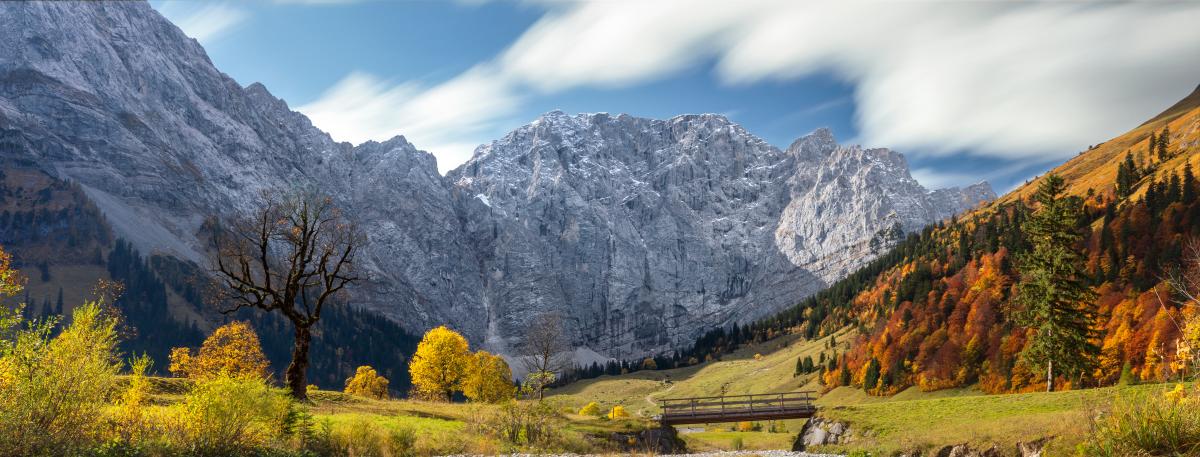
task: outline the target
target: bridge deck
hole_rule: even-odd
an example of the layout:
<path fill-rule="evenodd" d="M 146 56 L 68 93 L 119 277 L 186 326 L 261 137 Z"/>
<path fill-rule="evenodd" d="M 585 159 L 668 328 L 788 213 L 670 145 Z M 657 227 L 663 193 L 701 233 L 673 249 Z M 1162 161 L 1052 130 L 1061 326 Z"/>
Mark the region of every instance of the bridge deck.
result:
<path fill-rule="evenodd" d="M 804 418 L 812 417 L 817 411 L 811 392 L 802 391 L 797 392 L 710 397 L 676 398 L 658 400 L 663 411 L 660 422 L 664 425 L 692 424 Z"/>

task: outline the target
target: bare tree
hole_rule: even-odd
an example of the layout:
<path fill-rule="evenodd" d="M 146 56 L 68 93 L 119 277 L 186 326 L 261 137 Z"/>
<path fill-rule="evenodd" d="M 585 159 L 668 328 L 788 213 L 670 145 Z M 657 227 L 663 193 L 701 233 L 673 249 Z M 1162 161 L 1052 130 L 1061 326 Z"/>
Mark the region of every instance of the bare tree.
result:
<path fill-rule="evenodd" d="M 302 191 L 284 194 L 264 193 L 262 206 L 251 215 L 228 220 L 218 226 L 213 237 L 216 251 L 214 271 L 217 285 L 215 297 L 222 313 L 229 314 L 244 308 L 255 308 L 268 312 L 279 312 L 294 325 L 294 344 L 291 361 L 285 373 L 285 382 L 296 399 L 307 400 L 306 370 L 309 364 L 309 350 L 312 336 L 311 329 L 319 320 L 324 306 L 338 298 L 347 285 L 359 279 L 353 272 L 354 259 L 363 241 L 355 227 L 345 219 L 329 197 L 313 192 Z"/>
<path fill-rule="evenodd" d="M 1176 303 L 1183 307 L 1200 307 L 1200 239 L 1193 239 L 1184 246 L 1181 267 L 1178 271 L 1171 273 L 1166 280 L 1173 293 L 1177 298 Z M 1176 361 L 1185 372 L 1190 368 L 1194 370 L 1200 363 L 1200 314 L 1193 314 L 1181 323 L 1176 322 L 1182 335 L 1177 347 L 1176 356 L 1181 359 Z M 1161 295 L 1158 300 L 1165 307 Z"/>
<path fill-rule="evenodd" d="M 564 369 L 568 358 L 563 354 L 571 348 L 565 336 L 561 317 L 556 313 L 545 313 L 537 316 L 530 322 L 521 345 L 521 362 L 528 373 L 525 384 L 536 391 L 539 399 L 543 399 L 546 386 L 554 382 L 558 372 Z"/>

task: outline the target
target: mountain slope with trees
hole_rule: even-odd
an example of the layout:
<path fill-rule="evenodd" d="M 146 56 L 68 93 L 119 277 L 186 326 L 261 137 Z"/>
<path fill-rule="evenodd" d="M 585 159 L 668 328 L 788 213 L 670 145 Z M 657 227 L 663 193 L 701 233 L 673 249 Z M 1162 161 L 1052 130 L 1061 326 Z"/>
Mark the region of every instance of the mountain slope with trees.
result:
<path fill-rule="evenodd" d="M 1200 97 L 1195 92 L 1169 110 L 1129 132 L 1092 148 L 983 208 L 908 236 L 887 254 L 787 311 L 748 325 L 710 331 L 690 349 L 665 357 L 670 367 L 715 359 L 744 343 L 768 340 L 782 334 L 797 333 L 815 339 L 850 325 L 858 330 L 850 349 L 818 366 L 825 387 L 856 386 L 874 394 L 893 394 L 913 385 L 930 391 L 973 384 L 991 393 L 1045 390 L 1048 357 L 1042 357 L 1036 329 L 1045 317 L 1068 310 L 1038 307 L 1033 293 L 1018 301 L 1019 290 L 1057 262 L 1071 265 L 1068 276 L 1079 286 L 1064 303 L 1074 303 L 1073 349 L 1054 348 L 1052 353 L 1097 353 L 1068 364 L 1074 369 L 1054 371 L 1055 388 L 1104 385 L 1141 380 L 1166 380 L 1190 374 L 1196 369 L 1196 330 L 1200 330 L 1197 306 L 1188 306 L 1182 279 L 1200 276 L 1200 198 L 1195 172 L 1200 165 Z M 1035 194 L 1049 179 L 1061 179 L 1052 206 Z M 1037 233 L 1047 224 L 1056 226 L 1050 243 L 1039 243 Z M 1062 271 L 1040 279 L 1061 288 Z M 1044 252 L 1054 243 L 1055 259 Z"/>
<path fill-rule="evenodd" d="M 914 385 L 929 390 L 976 384 L 989 393 L 1046 389 L 1045 364 L 1049 358 L 1034 329 L 1053 314 L 1073 313 L 1074 345 L 1050 351 L 1060 354 L 1086 354 L 1094 344 L 1098 354 L 1077 361 L 1073 369 L 1053 376 L 1067 386 L 1094 386 L 1134 380 L 1165 380 L 1194 371 L 1194 343 L 1184 337 L 1184 330 L 1197 324 L 1197 307 L 1187 305 L 1168 279 L 1197 273 L 1185 258 L 1200 235 L 1200 185 L 1193 174 L 1199 158 L 1200 107 L 1183 110 L 1175 106 L 1173 115 L 1158 118 L 1090 150 L 987 207 L 947 224 L 940 224 L 908 239 L 887 258 L 895 261 L 867 279 L 853 276 L 842 287 L 847 301 L 813 302 L 758 325 L 759 332 L 818 328 L 818 334 L 843 323 L 858 326 L 861 335 L 851 350 L 823 368 L 826 386 L 853 385 L 883 395 Z M 1036 277 L 1057 262 L 1068 262 L 1062 253 L 1077 254 L 1079 290 L 1065 292 L 1078 309 L 1057 311 L 1036 305 L 1038 295 L 1063 292 L 1064 281 Z M 1062 210 L 1033 193 L 1060 178 Z M 1038 237 L 1054 223 L 1065 224 L 1051 240 L 1059 253 L 1049 257 Z M 1030 281 L 1044 284 L 1021 293 Z"/>

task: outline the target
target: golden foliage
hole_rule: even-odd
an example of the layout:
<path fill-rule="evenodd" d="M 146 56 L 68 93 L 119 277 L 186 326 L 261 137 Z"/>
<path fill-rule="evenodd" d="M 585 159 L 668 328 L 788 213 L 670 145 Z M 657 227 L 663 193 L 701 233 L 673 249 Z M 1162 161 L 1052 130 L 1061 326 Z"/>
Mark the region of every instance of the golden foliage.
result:
<path fill-rule="evenodd" d="M 80 453 L 100 436 L 107 396 L 115 386 L 118 363 L 115 354 L 117 339 L 116 318 L 103 312 L 100 302 L 89 302 L 72 311 L 71 323 L 54 338 L 50 338 L 55 321 L 34 322 L 13 334 L 0 351 L 0 365 L 6 373 L 3 393 L 0 397 L 0 455 L 70 455 Z"/>
<path fill-rule="evenodd" d="M 465 370 L 460 386 L 465 396 L 474 401 L 494 403 L 513 398 L 515 394 L 515 387 L 512 381 L 511 369 L 502 357 L 483 351 L 478 351 L 472 355 Z"/>
<path fill-rule="evenodd" d="M 171 350 L 169 370 L 175 375 L 200 380 L 221 376 L 266 379 L 268 371 L 268 361 L 263 353 L 258 336 L 247 322 L 235 321 L 218 328 L 206 339 L 196 355 L 186 348 L 175 348 Z"/>
<path fill-rule="evenodd" d="M 448 401 L 454 390 L 459 387 L 470 357 L 468 342 L 463 336 L 443 325 L 426 332 L 415 352 L 409 367 L 413 388 L 420 397 Z"/>
<path fill-rule="evenodd" d="M 377 399 L 387 399 L 389 382 L 385 377 L 378 375 L 374 369 L 369 366 L 361 366 L 356 369 L 355 375 L 347 380 L 345 385 L 344 392 L 348 394 Z"/>
<path fill-rule="evenodd" d="M 11 267 L 11 256 L 0 247 L 0 298 L 15 296 L 23 289 L 23 280 L 18 271 Z"/>
<path fill-rule="evenodd" d="M 200 380 L 187 395 L 182 403 L 175 406 L 171 437 L 181 449 L 196 449 L 202 455 L 233 455 L 272 445 L 277 445 L 285 436 L 294 415 L 294 403 L 284 390 L 270 387 L 263 378 L 235 377 L 220 375 Z"/>
<path fill-rule="evenodd" d="M 595 416 L 597 417 L 601 415 L 601 411 L 598 403 L 593 401 L 588 403 L 584 407 L 579 410 L 578 414 L 585 416 Z"/>
<path fill-rule="evenodd" d="M 626 418 L 630 417 L 624 407 L 620 405 L 615 405 L 610 411 L 607 416 L 610 419 L 617 419 Z"/>

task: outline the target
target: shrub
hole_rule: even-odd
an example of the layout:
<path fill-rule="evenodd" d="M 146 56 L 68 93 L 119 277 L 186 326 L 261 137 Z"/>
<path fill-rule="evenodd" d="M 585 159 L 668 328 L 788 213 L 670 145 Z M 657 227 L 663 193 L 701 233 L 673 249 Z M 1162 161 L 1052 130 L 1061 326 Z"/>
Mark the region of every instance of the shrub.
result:
<path fill-rule="evenodd" d="M 579 410 L 578 414 L 586 416 L 601 416 L 601 411 L 598 402 L 590 402 Z"/>
<path fill-rule="evenodd" d="M 357 417 L 342 427 L 336 430 L 332 435 L 333 445 L 328 447 L 333 452 L 317 453 L 321 455 L 344 455 L 350 457 L 410 457 L 415 455 L 416 434 L 410 427 L 387 428 L 381 426 L 368 417 Z"/>
<path fill-rule="evenodd" d="M 1095 456 L 1168 455 L 1195 455 L 1200 452 L 1200 399 L 1186 397 L 1186 391 L 1178 387 L 1174 390 L 1157 395 L 1143 394 L 1130 394 L 1116 399 L 1108 412 L 1097 419 L 1093 419 L 1092 431 L 1082 450 L 1085 455 Z"/>
<path fill-rule="evenodd" d="M 731 441 L 731 446 L 732 450 L 738 451 L 742 450 L 744 446 L 743 443 L 743 438 L 740 436 L 734 436 Z"/>
<path fill-rule="evenodd" d="M 360 366 L 353 377 L 347 379 L 344 392 L 348 394 L 377 399 L 384 399 L 388 398 L 388 388 L 389 382 L 386 378 L 379 376 L 373 368 L 369 366 Z"/>
<path fill-rule="evenodd" d="M 744 432 L 758 431 L 761 430 L 761 426 L 757 423 L 746 421 L 741 421 L 743 422 L 738 422 L 736 427 L 737 431 Z"/>
<path fill-rule="evenodd" d="M 623 406 L 617 405 L 612 408 L 607 416 L 610 419 L 617 419 L 626 418 L 630 417 Z"/>
<path fill-rule="evenodd" d="M 218 328 L 206 339 L 195 356 L 188 348 L 175 348 L 171 350 L 169 370 L 176 375 L 200 380 L 221 376 L 232 377 L 267 378 L 269 365 L 261 347 L 258 336 L 246 322 L 235 321 Z"/>
<path fill-rule="evenodd" d="M 57 337 L 49 338 L 55 321 L 47 320 L 27 324 L 25 328 L 8 332 L 6 341 L 0 347 L 0 367 L 3 371 L 3 393 L 0 397 L 0 455 L 63 455 L 80 453 L 99 439 L 108 394 L 115 387 L 118 362 L 115 355 L 117 318 L 102 311 L 100 302 L 89 302 L 72 311 L 71 322 Z"/>
<path fill-rule="evenodd" d="M 545 402 L 523 402 L 511 400 L 490 412 L 482 415 L 483 424 L 479 428 L 506 443 L 514 445 L 544 444 L 555 441 L 558 437 L 556 424 L 558 416 L 551 405 Z"/>
<path fill-rule="evenodd" d="M 461 384 L 461 388 L 465 396 L 471 400 L 491 403 L 495 403 L 514 398 L 515 393 L 515 387 L 512 381 L 512 371 L 502 357 L 483 351 L 478 351 L 468 359 L 467 364 Z"/>
<path fill-rule="evenodd" d="M 296 405 L 284 390 L 270 387 L 261 379 L 218 376 L 198 382 L 182 403 L 175 405 L 174 425 L 175 431 L 172 436 L 180 447 L 195 449 L 198 453 L 206 455 L 224 455 L 244 453 L 265 447 L 278 444 L 295 430 Z"/>

